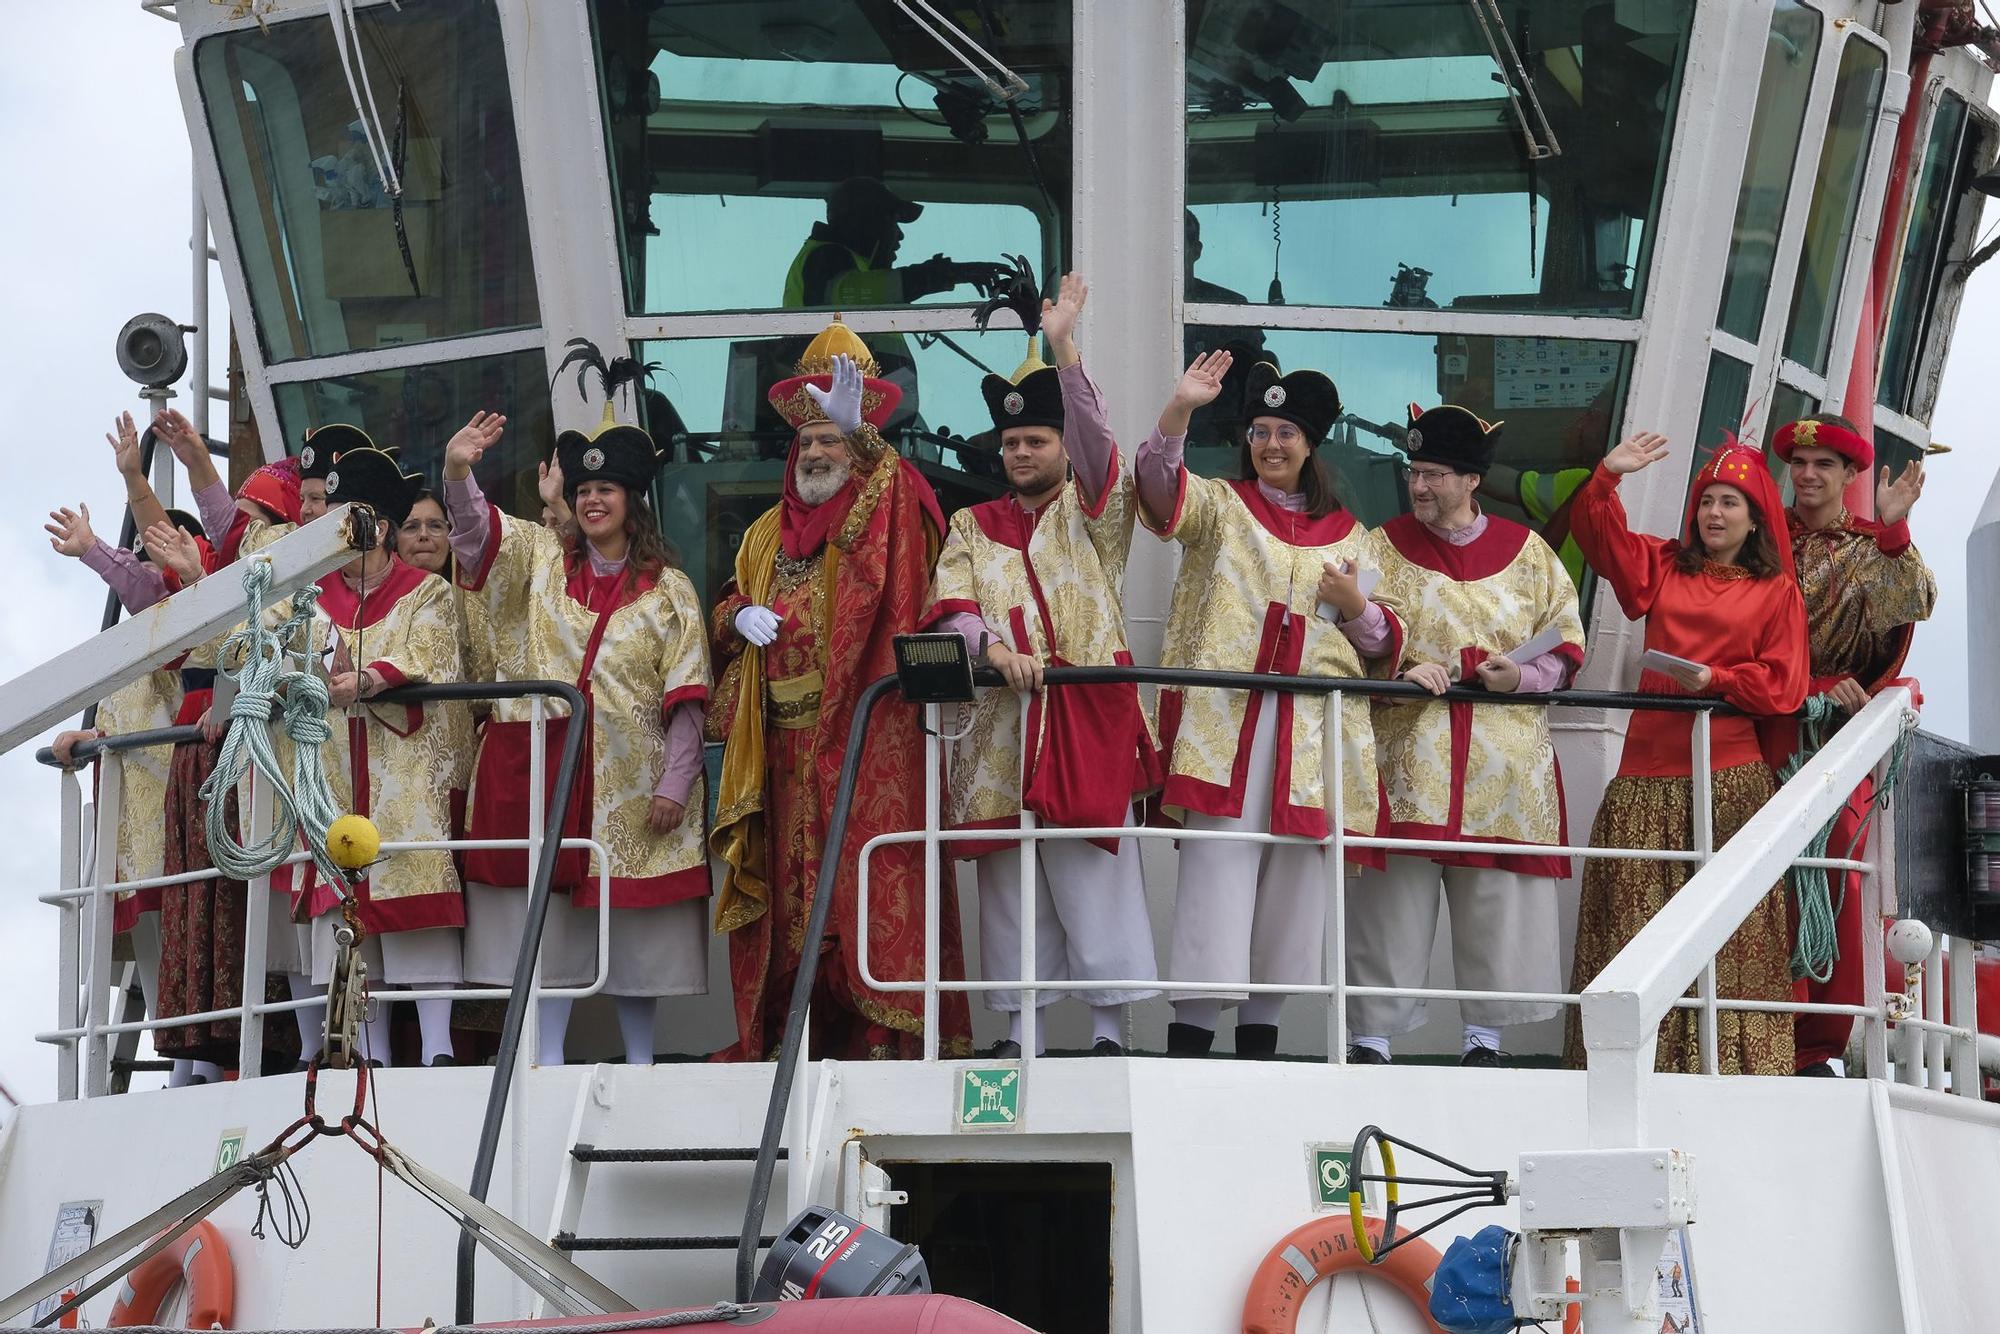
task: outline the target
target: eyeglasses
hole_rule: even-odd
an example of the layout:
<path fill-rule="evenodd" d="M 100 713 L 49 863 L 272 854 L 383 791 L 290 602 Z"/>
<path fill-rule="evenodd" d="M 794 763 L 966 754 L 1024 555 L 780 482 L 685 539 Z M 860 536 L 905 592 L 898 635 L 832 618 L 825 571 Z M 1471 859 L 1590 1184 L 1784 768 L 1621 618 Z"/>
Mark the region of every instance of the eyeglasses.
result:
<path fill-rule="evenodd" d="M 1289 447 L 1303 442 L 1304 434 L 1292 425 L 1282 425 L 1274 430 L 1260 426 L 1247 427 L 1245 439 L 1252 447 L 1264 445 L 1274 438 L 1282 445 Z"/>
<path fill-rule="evenodd" d="M 400 529 L 401 533 L 413 535 L 422 534 L 436 534 L 442 535 L 450 533 L 450 523 L 446 520 L 421 520 L 413 519 L 405 522 Z"/>
<path fill-rule="evenodd" d="M 1403 464 L 1400 469 L 1405 479 L 1412 484 L 1421 483 L 1426 486 L 1435 486 L 1455 476 L 1454 471 L 1439 469 L 1419 469 Z"/>

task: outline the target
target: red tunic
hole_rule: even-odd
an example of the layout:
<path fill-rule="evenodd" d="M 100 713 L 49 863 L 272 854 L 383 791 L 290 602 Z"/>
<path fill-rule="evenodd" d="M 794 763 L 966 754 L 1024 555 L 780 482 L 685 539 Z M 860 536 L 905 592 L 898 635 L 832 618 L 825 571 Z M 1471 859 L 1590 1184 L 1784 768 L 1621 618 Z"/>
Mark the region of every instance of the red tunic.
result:
<path fill-rule="evenodd" d="M 1804 603 L 1795 580 L 1787 575 L 1759 578 L 1711 564 L 1692 576 L 1677 569 L 1678 543 L 1632 532 L 1617 492 L 1618 477 L 1600 466 L 1574 498 L 1573 530 L 1592 567 L 1611 585 L 1626 616 L 1645 620 L 1644 646 L 1708 665 L 1714 678 L 1710 692 L 1752 716 L 1793 714 L 1804 703 L 1809 671 Z M 1635 710 L 1627 735 L 1619 775 L 1688 776 L 1691 772 L 1692 715 Z M 1717 715 L 1712 723 L 1712 767 L 1717 770 L 1764 759 L 1754 717 Z M 1637 686 L 1645 694 L 1684 695 L 1690 693 L 1666 675 L 1647 670 Z"/>

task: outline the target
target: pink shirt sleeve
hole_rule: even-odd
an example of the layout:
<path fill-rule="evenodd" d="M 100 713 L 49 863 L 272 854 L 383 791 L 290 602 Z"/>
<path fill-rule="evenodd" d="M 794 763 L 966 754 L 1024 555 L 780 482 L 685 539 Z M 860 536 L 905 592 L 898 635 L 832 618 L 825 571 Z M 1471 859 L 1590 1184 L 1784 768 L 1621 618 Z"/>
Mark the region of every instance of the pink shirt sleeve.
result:
<path fill-rule="evenodd" d="M 128 613 L 138 613 L 168 596 L 164 578 L 157 568 L 141 560 L 131 552 L 111 546 L 98 538 L 94 545 L 81 556 L 82 563 L 95 572 L 113 590 Z"/>
<path fill-rule="evenodd" d="M 1005 643 L 1005 638 L 998 630 L 988 624 L 981 618 L 968 612 L 952 612 L 938 619 L 933 628 L 937 632 L 958 634 L 964 639 L 973 656 L 977 659 L 986 641 Z"/>
<path fill-rule="evenodd" d="M 1186 435 L 1166 437 L 1155 427 L 1136 453 L 1135 472 L 1138 494 L 1147 511 L 1158 519 L 1172 518 L 1179 503 Z"/>
<path fill-rule="evenodd" d="M 1521 665 L 1518 693 L 1545 693 L 1563 688 L 1566 684 L 1570 669 L 1570 662 L 1554 650 Z"/>
<path fill-rule="evenodd" d="M 476 570 L 484 565 L 489 543 L 497 539 L 497 533 L 491 532 L 490 509 L 476 478 L 470 474 L 461 481 L 444 479 L 444 495 L 448 518 L 451 525 L 450 542 L 453 553 L 460 566 Z"/>
<path fill-rule="evenodd" d="M 666 737 L 663 771 L 654 795 L 684 806 L 696 775 L 700 772 L 703 760 L 702 705 L 698 700 L 687 699 L 675 705 L 665 719 Z"/>
<path fill-rule="evenodd" d="M 226 485 L 220 479 L 194 493 L 198 514 L 210 544 L 219 548 L 234 522 L 237 513 L 234 501 Z"/>
<path fill-rule="evenodd" d="M 1064 443 L 1073 465 L 1076 479 L 1088 509 L 1095 510 L 1111 479 L 1116 443 L 1109 427 L 1102 397 L 1080 360 L 1058 371 L 1064 407 Z"/>
<path fill-rule="evenodd" d="M 1388 652 L 1393 640 L 1387 613 L 1379 603 L 1369 601 L 1361 616 L 1339 623 L 1340 629 L 1363 658 L 1376 658 L 1384 656 Z"/>

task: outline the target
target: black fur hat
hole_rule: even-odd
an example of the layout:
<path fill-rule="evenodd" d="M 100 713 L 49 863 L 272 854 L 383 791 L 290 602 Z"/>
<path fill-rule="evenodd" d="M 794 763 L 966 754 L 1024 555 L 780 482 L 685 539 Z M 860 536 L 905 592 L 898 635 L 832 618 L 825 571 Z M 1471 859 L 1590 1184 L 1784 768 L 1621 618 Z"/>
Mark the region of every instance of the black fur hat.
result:
<path fill-rule="evenodd" d="M 1064 428 L 1064 407 L 1059 372 L 1053 367 L 1044 366 L 1034 370 L 1016 383 L 997 375 L 987 375 L 982 381 L 981 390 L 996 430 L 1003 431 L 1009 428 L 1034 426 L 1049 427 L 1059 431 Z"/>
<path fill-rule="evenodd" d="M 366 504 L 381 518 L 398 527 L 407 519 L 417 496 L 425 488 L 422 476 L 404 474 L 394 458 L 379 448 L 343 449 L 326 479 L 329 506 L 350 502 Z"/>
<path fill-rule="evenodd" d="M 1294 423 L 1316 445 L 1328 436 L 1342 413 L 1342 404 L 1336 385 L 1324 374 L 1311 370 L 1298 370 L 1282 375 L 1276 366 L 1268 362 L 1259 362 L 1251 368 L 1244 392 L 1243 413 L 1245 418 L 1274 417 Z"/>

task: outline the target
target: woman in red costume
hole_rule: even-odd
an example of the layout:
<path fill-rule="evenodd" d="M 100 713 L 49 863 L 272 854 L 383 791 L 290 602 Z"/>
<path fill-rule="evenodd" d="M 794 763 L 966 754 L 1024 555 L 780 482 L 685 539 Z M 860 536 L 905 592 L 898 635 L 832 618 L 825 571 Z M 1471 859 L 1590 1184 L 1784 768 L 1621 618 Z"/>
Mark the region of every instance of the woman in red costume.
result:
<path fill-rule="evenodd" d="M 1619 480 L 1668 456 L 1665 437 L 1642 432 L 1612 449 L 1574 499 L 1573 531 L 1590 564 L 1612 587 L 1626 616 L 1645 620 L 1644 646 L 1692 664 L 1642 672 L 1642 694 L 1718 696 L 1742 713 L 1712 716 L 1713 839 L 1719 847 L 1776 792 L 1776 778 L 1759 745 L 1756 718 L 1793 713 L 1803 704 L 1808 678 L 1807 626 L 1786 532 L 1782 500 L 1761 452 L 1730 441 L 1709 459 L 1695 479 L 1683 528 L 1677 541 L 1633 533 L 1618 494 Z M 1692 847 L 1692 715 L 1634 711 L 1617 775 L 1607 788 L 1589 840 L 1595 847 L 1685 849 Z M 1691 870 L 1684 862 L 1592 859 L 1583 877 L 1571 990 L 1581 991 L 1686 882 Z M 1790 942 L 1782 881 L 1763 899 L 1716 957 L 1718 993 L 1724 997 L 1781 1002 L 1791 999 Z M 1718 1069 L 1724 1073 L 1792 1074 L 1794 1063 L 1792 1015 L 1725 1011 L 1718 1016 Z M 1655 1065 L 1662 1071 L 1698 1072 L 1697 1012 L 1677 1008 L 1661 1024 Z M 1581 1067 L 1584 1055 L 1579 1012 L 1570 1011 L 1565 1062 Z"/>

